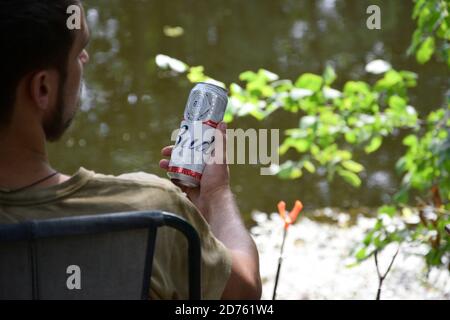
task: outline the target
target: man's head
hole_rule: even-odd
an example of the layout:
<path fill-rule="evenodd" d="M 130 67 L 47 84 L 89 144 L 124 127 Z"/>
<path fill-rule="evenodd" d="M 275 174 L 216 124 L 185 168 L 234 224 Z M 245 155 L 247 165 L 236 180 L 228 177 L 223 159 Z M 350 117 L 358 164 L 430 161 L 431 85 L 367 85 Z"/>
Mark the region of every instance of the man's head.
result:
<path fill-rule="evenodd" d="M 89 39 L 89 34 L 80 0 L 0 0 L 0 132 L 13 126 L 24 126 L 35 124 L 42 129 L 47 140 L 52 141 L 57 140 L 64 132 L 70 124 L 76 112 L 79 103 L 83 70 L 84 65 L 88 62 L 89 57 L 85 49 Z M 67 12 L 67 8 L 72 5 L 78 5 L 81 9 L 81 30 L 69 30 L 66 23 L 70 16 Z"/>

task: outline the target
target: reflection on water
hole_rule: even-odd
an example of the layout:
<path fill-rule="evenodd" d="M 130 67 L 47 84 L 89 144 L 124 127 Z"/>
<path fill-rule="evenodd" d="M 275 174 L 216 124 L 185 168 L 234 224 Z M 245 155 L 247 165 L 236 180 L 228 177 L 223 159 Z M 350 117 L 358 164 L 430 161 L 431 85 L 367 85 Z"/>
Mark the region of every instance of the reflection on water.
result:
<path fill-rule="evenodd" d="M 73 126 L 60 143 L 51 146 L 50 153 L 52 161 L 61 171 L 74 172 L 80 165 L 104 173 L 116 174 L 129 171 L 142 170 L 164 176 L 158 167 L 161 147 L 169 144 L 172 130 L 178 127 L 184 106 L 192 85 L 168 72 L 158 70 L 154 61 L 156 55 L 160 53 L 175 57 L 192 65 L 204 65 L 210 76 L 227 83 L 237 80 L 240 72 L 262 68 L 278 73 L 281 77 L 294 79 L 302 72 L 321 72 L 327 63 L 333 64 L 339 76 L 337 87 L 352 78 L 372 79 L 364 70 L 366 63 L 377 58 L 389 60 L 394 67 L 418 72 L 420 77 L 419 87 L 412 92 L 414 104 L 422 114 L 441 104 L 446 90 L 447 70 L 434 63 L 419 67 L 413 59 L 404 56 L 415 26 L 410 19 L 412 4 L 408 1 L 323 0 L 319 1 L 281 0 L 185 1 L 92 0 L 86 3 L 87 16 L 93 38 L 89 50 L 92 59 L 86 71 L 86 83 L 81 110 Z M 368 167 L 365 184 L 360 190 L 353 189 L 340 180 L 328 185 L 324 176 L 306 176 L 297 181 L 281 181 L 275 177 L 259 176 L 259 169 L 254 166 L 232 166 L 232 182 L 241 208 L 246 213 L 255 208 L 268 211 L 274 209 L 278 200 L 283 199 L 291 203 L 300 197 L 308 207 L 333 206 L 375 206 L 386 200 L 399 183 L 394 171 L 395 160 L 401 155 L 400 136 L 387 141 L 385 147 L 369 159 L 362 155 L 356 157 Z M 230 126 L 236 128 L 276 128 L 285 129 L 297 126 L 297 119 L 280 111 L 262 123 L 252 119 L 239 119 Z M 383 13 L 383 30 L 371 32 L 365 28 L 366 9 L 369 4 L 379 4 Z M 182 28 L 176 37 L 166 35 Z"/>

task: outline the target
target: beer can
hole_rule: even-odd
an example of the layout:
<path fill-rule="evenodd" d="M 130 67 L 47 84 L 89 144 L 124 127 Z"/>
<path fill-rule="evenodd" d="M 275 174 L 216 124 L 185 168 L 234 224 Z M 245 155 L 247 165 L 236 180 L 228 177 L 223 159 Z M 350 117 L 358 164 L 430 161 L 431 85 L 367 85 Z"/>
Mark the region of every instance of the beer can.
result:
<path fill-rule="evenodd" d="M 181 124 L 173 150 L 167 173 L 170 179 L 178 184 L 188 187 L 195 187 L 199 186 L 202 175 L 206 165 L 206 162 L 214 149 L 215 135 L 215 129 L 219 123 L 223 120 L 228 101 L 228 92 L 224 89 L 218 86 L 208 83 L 197 83 L 190 93 L 184 112 L 184 118 Z"/>

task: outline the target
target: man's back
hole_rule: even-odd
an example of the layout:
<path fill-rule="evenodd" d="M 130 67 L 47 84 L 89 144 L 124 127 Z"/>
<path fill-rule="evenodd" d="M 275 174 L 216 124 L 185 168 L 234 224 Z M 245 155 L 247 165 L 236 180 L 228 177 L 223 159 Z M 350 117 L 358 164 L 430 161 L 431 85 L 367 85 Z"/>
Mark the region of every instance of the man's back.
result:
<path fill-rule="evenodd" d="M 65 183 L 42 189 L 32 189 L 16 192 L 0 191 L 0 223 L 16 223 L 33 219 L 48 219 L 62 217 L 131 211 L 152 210 L 161 210 L 174 213 L 188 220 L 199 233 L 202 243 L 202 294 L 204 299 L 220 299 L 230 274 L 231 266 L 231 259 L 230 254 L 223 244 L 212 235 L 208 225 L 199 212 L 181 191 L 169 181 L 150 174 L 138 173 L 124 175 L 117 177 L 98 174 L 82 168 Z M 152 276 L 150 296 L 154 299 L 186 299 L 188 295 L 187 286 L 187 242 L 180 233 L 167 228 L 161 228 L 158 234 Z"/>

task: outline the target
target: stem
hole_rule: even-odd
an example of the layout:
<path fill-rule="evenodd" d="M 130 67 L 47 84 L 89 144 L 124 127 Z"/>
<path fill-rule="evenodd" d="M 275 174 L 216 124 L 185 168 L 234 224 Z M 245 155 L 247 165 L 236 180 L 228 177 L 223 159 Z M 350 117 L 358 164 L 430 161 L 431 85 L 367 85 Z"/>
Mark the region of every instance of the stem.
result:
<path fill-rule="evenodd" d="M 274 288 L 272 300 L 276 300 L 276 295 L 279 277 L 282 263 L 283 259 L 283 256 L 284 246 L 287 234 L 287 229 L 285 228 L 284 230 L 282 243 L 280 251 L 280 255 L 279 257 L 277 271 L 276 275 Z"/>
<path fill-rule="evenodd" d="M 383 275 L 381 274 L 378 262 L 378 250 L 375 251 L 374 254 L 375 263 L 379 282 L 376 298 L 376 300 L 380 300 L 381 298 L 381 293 L 383 282 L 389 273 L 398 254 L 400 250 L 400 245 L 399 245 L 386 271 Z"/>

